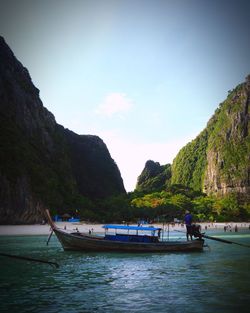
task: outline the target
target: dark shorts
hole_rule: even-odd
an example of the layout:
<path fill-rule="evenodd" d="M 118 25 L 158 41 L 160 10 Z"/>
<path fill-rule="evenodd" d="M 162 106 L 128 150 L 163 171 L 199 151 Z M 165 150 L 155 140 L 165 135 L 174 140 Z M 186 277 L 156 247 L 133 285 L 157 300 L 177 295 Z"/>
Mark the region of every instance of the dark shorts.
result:
<path fill-rule="evenodd" d="M 191 225 L 186 225 L 187 233 L 188 234 L 192 235 L 193 231 L 193 229 Z"/>

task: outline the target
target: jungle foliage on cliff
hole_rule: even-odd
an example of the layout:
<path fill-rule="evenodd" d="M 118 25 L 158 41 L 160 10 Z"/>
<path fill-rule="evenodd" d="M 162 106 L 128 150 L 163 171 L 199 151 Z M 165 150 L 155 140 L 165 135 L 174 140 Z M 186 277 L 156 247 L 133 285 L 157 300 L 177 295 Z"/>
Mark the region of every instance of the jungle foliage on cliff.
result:
<path fill-rule="evenodd" d="M 117 223 L 128 222 L 132 222 L 136 223 L 140 220 L 145 220 L 149 222 L 173 222 L 175 218 L 182 220 L 187 209 L 191 211 L 196 222 L 203 221 L 217 222 L 240 221 L 245 221 L 250 220 L 250 204 L 246 202 L 242 202 L 239 198 L 237 194 L 232 193 L 222 197 L 207 195 L 186 186 L 180 185 L 171 185 L 160 191 L 148 192 L 136 191 L 123 195 L 111 197 L 101 202 L 101 205 L 93 210 L 85 208 L 79 212 L 80 216 L 83 220 L 87 220 L 103 222 L 113 222 Z"/>
<path fill-rule="evenodd" d="M 195 139 L 180 150 L 173 162 L 172 167 L 172 175 L 171 184 L 182 184 L 197 190 L 203 191 L 211 195 L 215 194 L 224 195 L 234 192 L 239 194 L 249 202 L 250 184 L 250 133 L 249 114 L 250 92 L 250 76 L 248 76 L 245 83 L 240 84 L 234 89 L 229 91 L 227 99 L 221 103 L 208 123 L 206 128 Z"/>
<path fill-rule="evenodd" d="M 208 196 L 189 187 L 181 185 L 170 185 L 167 189 L 157 192 L 140 194 L 135 192 L 131 196 L 131 201 L 130 203 L 133 208 L 134 216 L 139 216 L 145 219 L 165 221 L 173 221 L 175 217 L 183 221 L 183 217 L 187 209 L 191 211 L 196 221 L 215 221 L 219 222 L 230 221 L 241 221 L 250 219 L 250 204 L 246 202 L 241 202 L 237 194 L 232 193 L 222 197 L 212 196 L 213 195 Z"/>

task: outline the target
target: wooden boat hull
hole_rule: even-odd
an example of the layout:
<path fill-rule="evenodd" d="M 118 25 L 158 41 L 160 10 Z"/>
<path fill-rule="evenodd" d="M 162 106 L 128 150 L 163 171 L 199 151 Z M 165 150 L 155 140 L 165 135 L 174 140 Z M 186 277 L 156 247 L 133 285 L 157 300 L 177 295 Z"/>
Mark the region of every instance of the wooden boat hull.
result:
<path fill-rule="evenodd" d="M 78 251 L 97 252 L 138 252 L 181 252 L 198 251 L 202 251 L 204 243 L 204 240 L 182 241 L 166 241 L 154 243 L 132 242 L 127 242 L 106 240 L 101 237 L 89 236 L 79 233 L 68 233 L 64 231 L 54 227 L 54 231 L 64 250 Z"/>

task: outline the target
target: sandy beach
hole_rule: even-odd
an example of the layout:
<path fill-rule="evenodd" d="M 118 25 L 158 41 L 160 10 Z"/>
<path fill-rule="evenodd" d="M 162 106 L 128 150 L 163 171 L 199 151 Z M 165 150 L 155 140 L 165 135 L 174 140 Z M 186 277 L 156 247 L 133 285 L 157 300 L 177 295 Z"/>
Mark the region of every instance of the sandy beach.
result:
<path fill-rule="evenodd" d="M 51 229 L 48 224 L 44 225 L 37 224 L 35 225 L 0 225 L 0 236 L 13 235 L 47 235 L 50 233 Z M 103 224 L 93 224 L 79 223 L 61 222 L 55 223 L 59 228 L 64 229 L 68 231 L 79 230 L 80 232 L 87 233 L 91 230 L 93 234 L 97 233 L 103 233 L 103 227 L 102 229 Z M 224 226 L 228 226 L 228 231 L 234 231 L 237 224 L 239 232 L 241 228 L 243 229 L 249 229 L 250 222 L 240 222 L 236 223 L 232 222 L 230 223 L 200 223 L 201 227 L 202 227 L 202 231 L 213 229 L 224 230 Z M 184 225 L 178 224 L 169 224 L 169 231 L 180 230 L 186 231 Z M 156 227 L 163 227 L 163 225 L 157 223 L 153 225 Z M 164 228 L 165 232 L 168 230 L 168 226 L 165 223 Z"/>
<path fill-rule="evenodd" d="M 36 225 L 1 225 L 0 228 L 0 235 L 48 235 L 51 231 L 51 227 L 47 224 L 43 225 L 39 224 L 34 224 Z M 95 232 L 99 233 L 103 231 L 102 224 L 87 224 L 79 223 L 61 222 L 57 222 L 59 223 L 55 223 L 58 227 L 62 229 L 66 229 L 68 231 L 72 231 L 77 229 L 81 232 L 89 233 L 89 230 L 92 230 Z"/>

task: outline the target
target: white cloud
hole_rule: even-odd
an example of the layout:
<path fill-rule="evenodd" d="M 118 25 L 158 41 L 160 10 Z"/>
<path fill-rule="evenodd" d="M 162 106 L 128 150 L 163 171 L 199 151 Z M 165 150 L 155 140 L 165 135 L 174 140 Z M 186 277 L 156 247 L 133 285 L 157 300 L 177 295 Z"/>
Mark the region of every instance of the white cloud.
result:
<path fill-rule="evenodd" d="M 109 117 L 113 116 L 114 114 L 121 113 L 129 111 L 132 107 L 133 105 L 133 101 L 127 97 L 128 96 L 124 93 L 108 93 L 105 98 L 103 102 L 99 105 L 95 111 L 95 113 L 101 115 Z"/>

